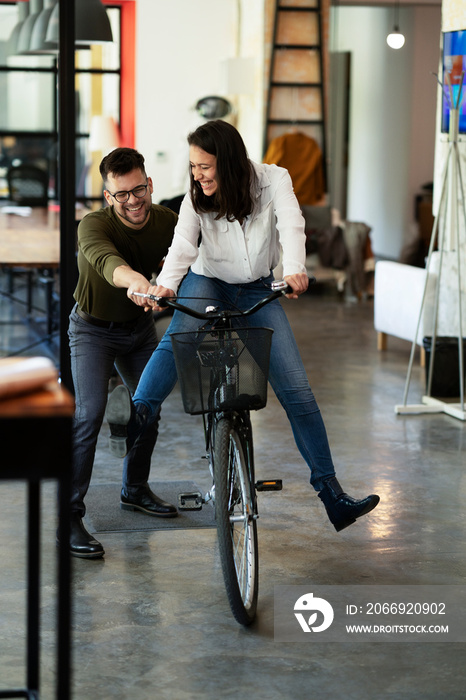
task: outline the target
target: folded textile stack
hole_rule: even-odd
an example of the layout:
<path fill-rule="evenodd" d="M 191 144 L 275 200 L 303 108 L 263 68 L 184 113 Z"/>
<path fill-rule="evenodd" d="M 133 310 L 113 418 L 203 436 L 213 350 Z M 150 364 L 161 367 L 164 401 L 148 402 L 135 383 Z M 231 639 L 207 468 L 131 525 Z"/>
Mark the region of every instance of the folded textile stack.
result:
<path fill-rule="evenodd" d="M 58 371 L 50 359 L 43 357 L 33 357 L 29 358 L 4 358 L 0 359 L 0 400 L 6 398 L 16 395 L 35 391 L 42 388 L 51 381 L 57 381 L 58 375 Z"/>

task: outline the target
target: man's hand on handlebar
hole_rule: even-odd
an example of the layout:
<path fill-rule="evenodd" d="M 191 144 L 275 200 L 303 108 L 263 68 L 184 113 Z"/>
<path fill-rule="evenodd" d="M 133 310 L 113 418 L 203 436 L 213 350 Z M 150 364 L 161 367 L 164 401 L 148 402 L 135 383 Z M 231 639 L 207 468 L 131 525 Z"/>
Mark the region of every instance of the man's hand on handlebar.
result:
<path fill-rule="evenodd" d="M 144 306 L 146 311 L 150 309 L 154 311 L 161 311 L 164 307 L 159 306 L 155 300 L 133 294 L 136 290 L 128 290 L 128 296 L 138 305 Z M 158 297 L 175 297 L 176 295 L 172 290 L 159 285 L 149 285 L 144 291 L 144 293 L 150 295 Z"/>
<path fill-rule="evenodd" d="M 144 282 L 136 283 L 133 282 L 131 286 L 127 291 L 127 297 L 134 303 L 139 306 L 143 306 L 145 311 L 149 311 L 152 307 L 153 302 L 145 298 L 143 295 L 148 293 L 149 287 L 147 280 L 142 281 Z"/>
<path fill-rule="evenodd" d="M 296 273 L 296 274 L 285 276 L 284 279 L 287 283 L 293 289 L 293 293 L 286 294 L 285 296 L 290 299 L 296 299 L 302 294 L 307 291 L 309 283 L 309 279 L 306 273 Z"/>

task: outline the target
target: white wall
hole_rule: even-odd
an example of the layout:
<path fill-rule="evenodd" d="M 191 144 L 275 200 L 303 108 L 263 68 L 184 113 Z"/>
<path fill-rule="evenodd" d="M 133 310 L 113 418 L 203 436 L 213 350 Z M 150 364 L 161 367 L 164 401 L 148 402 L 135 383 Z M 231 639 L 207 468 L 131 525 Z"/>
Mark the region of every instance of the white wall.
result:
<path fill-rule="evenodd" d="M 144 154 L 148 173 L 154 180 L 154 202 L 180 194 L 178 179 L 174 183 L 174 173 L 179 170 L 179 157 L 183 157 L 187 134 L 202 121 L 193 108 L 199 99 L 208 95 L 221 95 L 232 101 L 235 107 L 234 120 L 244 139 L 250 155 L 254 159 L 261 158 L 263 99 L 263 2 L 255 0 L 174 0 L 168 3 L 163 0 L 137 0 L 136 89 L 136 148 Z M 222 61 L 236 56 L 253 57 L 255 95 L 229 95 L 224 89 Z M 186 164 L 189 155 L 186 149 Z"/>
<path fill-rule="evenodd" d="M 438 73 L 438 66 L 440 57 L 441 31 L 441 12 L 440 7 L 414 7 L 413 11 L 414 27 L 414 41 L 415 51 L 413 55 L 412 74 L 413 78 L 411 131 L 410 146 L 410 181 L 412 187 L 424 182 L 432 182 L 434 178 L 434 158 L 435 146 L 437 99 L 438 84 L 436 78 L 432 73 Z"/>
<path fill-rule="evenodd" d="M 436 82 L 431 73 L 437 73 L 440 30 L 440 7 L 402 7 L 400 11 L 400 26 L 406 37 L 406 45 L 399 51 L 391 50 L 386 43 L 386 35 L 393 25 L 393 8 L 340 6 L 332 9 L 331 50 L 351 52 L 350 136 L 347 220 L 363 221 L 372 227 L 372 241 L 374 253 L 381 257 L 397 259 L 404 243 L 411 234 L 414 222 L 414 199 L 422 185 L 433 180 L 436 97 Z"/>
<path fill-rule="evenodd" d="M 333 50 L 352 52 L 348 219 L 364 221 L 371 226 L 374 252 L 381 257 L 398 258 L 403 244 L 411 234 L 414 220 L 414 199 L 423 184 L 433 180 L 436 90 L 434 74 L 438 69 L 440 26 L 440 8 L 429 6 L 401 7 L 400 20 L 407 39 L 405 47 L 397 52 L 388 48 L 384 39 L 393 24 L 393 8 L 340 6 L 332 9 L 331 43 Z M 169 3 L 158 0 L 137 0 L 136 123 L 136 146 L 146 157 L 148 171 L 155 184 L 154 201 L 180 194 L 174 175 L 180 155 L 184 157 L 185 137 L 200 121 L 193 108 L 199 98 L 211 94 L 226 96 L 235 106 L 234 118 L 253 159 L 261 160 L 263 124 L 264 4 L 262 0 L 175 0 Z M 222 60 L 237 56 L 254 57 L 254 95 L 229 95 L 224 89 L 222 78 Z"/>

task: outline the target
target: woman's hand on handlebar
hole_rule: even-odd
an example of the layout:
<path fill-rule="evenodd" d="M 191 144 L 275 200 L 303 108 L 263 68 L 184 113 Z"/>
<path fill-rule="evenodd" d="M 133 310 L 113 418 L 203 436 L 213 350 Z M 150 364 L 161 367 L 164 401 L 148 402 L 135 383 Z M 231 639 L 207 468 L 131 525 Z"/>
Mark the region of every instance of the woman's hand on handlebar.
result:
<path fill-rule="evenodd" d="M 286 297 L 292 299 L 296 299 L 302 294 L 307 291 L 309 284 L 309 279 L 306 273 L 296 273 L 296 274 L 285 276 L 284 279 L 287 283 L 293 289 L 293 293 L 286 294 Z"/>

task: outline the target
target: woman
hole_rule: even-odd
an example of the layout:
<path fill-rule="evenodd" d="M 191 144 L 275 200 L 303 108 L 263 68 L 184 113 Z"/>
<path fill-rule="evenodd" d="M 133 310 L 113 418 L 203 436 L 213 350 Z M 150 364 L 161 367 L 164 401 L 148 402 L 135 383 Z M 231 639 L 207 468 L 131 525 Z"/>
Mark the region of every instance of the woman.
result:
<path fill-rule="evenodd" d="M 284 278 L 294 291 L 286 296 L 295 299 L 308 289 L 308 279 L 305 268 L 305 245 L 304 222 L 287 170 L 274 165 L 256 164 L 249 160 L 242 138 L 233 126 L 221 120 L 215 120 L 198 127 L 189 137 L 191 178 L 190 191 L 183 200 L 172 244 L 156 286 L 150 288 L 148 293 L 161 296 L 200 297 L 198 308 L 203 311 L 208 298 L 246 309 L 267 294 L 282 249 Z M 375 494 L 358 501 L 347 495 L 337 481 L 323 420 L 308 381 L 293 334 L 278 299 L 254 314 L 253 325 L 273 328 L 269 381 L 289 418 L 297 445 L 311 472 L 311 483 L 326 507 L 329 518 L 338 532 L 374 508 L 380 500 Z M 171 324 L 143 372 L 132 402 L 126 387 L 117 387 L 109 398 L 107 417 L 111 431 L 111 450 L 122 457 L 127 452 L 126 437 L 131 445 L 145 426 L 154 420 L 163 401 L 178 381 L 169 333 L 188 331 L 197 328 L 199 322 L 176 310 Z M 136 304 L 159 309 L 154 303 L 133 295 L 128 288 L 128 295 Z"/>

